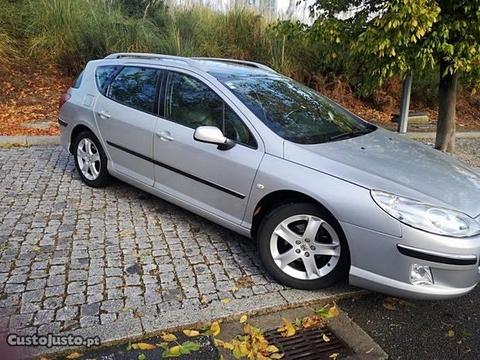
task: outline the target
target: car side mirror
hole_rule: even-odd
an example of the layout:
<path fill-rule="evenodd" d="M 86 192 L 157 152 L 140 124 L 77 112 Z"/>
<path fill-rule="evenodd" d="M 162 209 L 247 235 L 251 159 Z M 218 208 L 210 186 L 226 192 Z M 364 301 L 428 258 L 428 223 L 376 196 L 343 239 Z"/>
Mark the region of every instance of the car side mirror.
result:
<path fill-rule="evenodd" d="M 232 148 L 235 144 L 231 139 L 226 138 L 220 129 L 214 126 L 201 126 L 196 128 L 194 134 L 194 138 L 196 141 L 218 145 L 218 150 L 228 150 Z"/>

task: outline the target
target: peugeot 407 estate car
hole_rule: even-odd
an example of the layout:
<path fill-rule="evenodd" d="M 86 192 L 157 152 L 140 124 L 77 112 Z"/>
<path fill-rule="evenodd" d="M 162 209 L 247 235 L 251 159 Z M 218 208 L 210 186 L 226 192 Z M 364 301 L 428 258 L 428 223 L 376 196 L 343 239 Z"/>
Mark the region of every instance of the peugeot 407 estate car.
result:
<path fill-rule="evenodd" d="M 266 269 L 276 281 L 295 288 L 314 289 L 328 287 L 348 275 L 350 284 L 386 293 L 414 298 L 447 298 L 469 293 L 480 280 L 478 259 L 480 254 L 480 175 L 461 162 L 443 153 L 370 124 L 325 97 L 261 64 L 229 59 L 176 57 L 156 54 L 118 53 L 90 62 L 60 102 L 61 143 L 73 154 L 78 174 L 86 184 L 93 187 L 105 186 L 112 176 L 189 210 L 247 237 L 256 239 L 259 255 Z"/>

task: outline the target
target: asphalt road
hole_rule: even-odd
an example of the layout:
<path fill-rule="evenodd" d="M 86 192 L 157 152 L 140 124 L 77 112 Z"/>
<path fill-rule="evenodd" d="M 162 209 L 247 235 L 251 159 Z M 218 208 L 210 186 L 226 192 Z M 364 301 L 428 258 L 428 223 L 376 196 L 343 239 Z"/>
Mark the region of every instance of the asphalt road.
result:
<path fill-rule="evenodd" d="M 376 294 L 340 301 L 339 306 L 389 354 L 391 359 L 480 359 L 480 289 L 478 286 L 472 293 L 457 299 L 438 301 L 416 301 L 404 300 L 406 302 L 384 301 L 388 297 Z"/>

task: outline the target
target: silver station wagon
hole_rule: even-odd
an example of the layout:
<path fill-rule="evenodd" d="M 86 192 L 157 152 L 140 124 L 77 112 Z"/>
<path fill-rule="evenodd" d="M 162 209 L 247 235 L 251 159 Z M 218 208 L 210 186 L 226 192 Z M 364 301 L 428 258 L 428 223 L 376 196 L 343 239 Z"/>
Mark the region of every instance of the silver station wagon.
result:
<path fill-rule="evenodd" d="M 316 289 L 327 287 L 348 276 L 350 284 L 386 293 L 414 298 L 447 298 L 469 293 L 480 280 L 478 258 L 480 254 L 480 175 L 461 162 L 447 155 L 366 122 L 325 97 L 261 64 L 237 60 L 209 58 L 188 58 L 154 54 L 118 53 L 90 62 L 61 100 L 59 118 L 62 145 L 74 155 L 76 166 L 82 180 L 91 187 L 104 187 L 112 176 L 182 207 L 257 241 L 258 253 L 266 269 L 276 281 L 295 288 Z"/>

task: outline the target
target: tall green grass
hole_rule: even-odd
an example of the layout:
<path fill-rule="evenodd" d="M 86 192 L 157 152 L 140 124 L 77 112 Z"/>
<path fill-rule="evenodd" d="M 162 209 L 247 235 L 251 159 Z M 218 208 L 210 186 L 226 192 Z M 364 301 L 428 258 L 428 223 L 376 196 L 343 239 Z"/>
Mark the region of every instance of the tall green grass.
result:
<path fill-rule="evenodd" d="M 13 5 L 9 0 L 0 0 L 0 5 L 8 5 L 9 12 L 0 16 L 0 58 L 8 58 L 7 54 L 14 51 L 15 41 L 26 59 L 35 59 L 36 63 L 56 64 L 63 70 L 70 73 L 76 73 L 91 59 L 103 57 L 110 53 L 120 51 L 137 51 L 154 52 L 186 56 L 205 56 L 235 58 L 260 61 L 300 80 L 312 69 L 312 46 L 303 26 L 286 21 L 277 23 L 253 12 L 236 8 L 224 14 L 202 6 L 168 8 L 159 1 L 145 13 L 139 6 L 134 15 L 125 9 L 125 0 L 20 0 Z M 12 31 L 2 32 L 2 26 Z M 23 19 L 17 27 L 18 18 Z M 147 0 L 138 4 L 148 4 Z"/>
<path fill-rule="evenodd" d="M 17 57 L 17 53 L 14 40 L 4 31 L 0 28 L 0 66 L 7 66 L 12 64 Z"/>
<path fill-rule="evenodd" d="M 213 11 L 205 7 L 192 7 L 188 8 L 176 8 L 169 12 L 163 14 L 161 9 L 153 15 L 153 20 L 159 30 L 161 40 L 158 51 L 185 56 L 194 56 L 231 57 L 243 59 L 258 59 L 266 57 L 266 29 L 268 24 L 263 17 L 254 13 L 240 9 L 233 10 L 225 14 Z M 157 19 L 161 19 L 161 23 L 157 23 Z"/>
<path fill-rule="evenodd" d="M 113 2 L 97 0 L 30 0 L 27 10 L 31 21 L 27 29 L 28 39 L 28 45 L 31 55 L 42 61 L 54 61 L 64 70 L 68 72 L 77 72 L 88 60 L 104 56 L 108 53 L 119 51 L 148 51 L 155 47 L 158 37 L 156 33 L 156 29 L 150 21 L 143 19 L 135 19 L 125 16 L 122 12 L 120 7 Z"/>
<path fill-rule="evenodd" d="M 137 51 L 154 52 L 187 56 L 201 56 L 228 57 L 261 61 L 273 65 L 280 63 L 276 59 L 277 41 L 269 30 L 270 24 L 263 16 L 239 8 L 223 14 L 206 7 L 189 7 L 168 9 L 164 6 L 157 6 L 151 10 L 146 18 L 127 15 L 117 0 L 27 0 L 26 13 L 29 20 L 25 30 L 30 56 L 45 62 L 55 62 L 62 69 L 68 72 L 76 72 L 90 59 L 102 57 L 109 53 L 119 51 Z"/>

